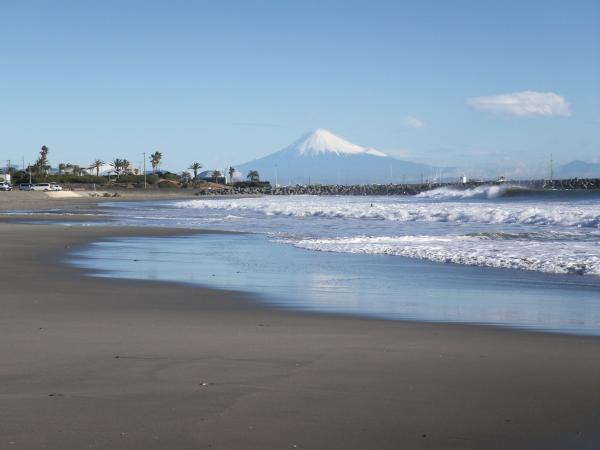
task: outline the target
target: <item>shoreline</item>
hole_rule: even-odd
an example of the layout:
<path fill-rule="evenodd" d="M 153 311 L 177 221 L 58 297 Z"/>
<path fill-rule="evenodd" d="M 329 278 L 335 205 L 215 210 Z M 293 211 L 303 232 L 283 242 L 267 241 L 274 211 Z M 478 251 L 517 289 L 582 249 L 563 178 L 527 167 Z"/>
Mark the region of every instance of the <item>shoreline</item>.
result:
<path fill-rule="evenodd" d="M 503 321 L 499 319 L 492 321 L 486 320 L 485 314 L 478 319 L 472 316 L 468 319 L 460 320 L 449 315 L 444 318 L 422 312 L 418 314 L 410 301 L 403 306 L 413 311 L 409 314 L 399 314 L 393 310 L 352 309 L 352 305 L 340 305 L 340 296 L 329 296 L 329 302 L 339 305 L 331 309 L 327 308 L 327 302 L 321 303 L 307 291 L 302 295 L 290 293 L 285 290 L 299 291 L 300 286 L 288 277 L 282 284 L 276 280 L 277 275 L 267 263 L 257 271 L 251 268 L 257 263 L 256 248 L 281 247 L 271 242 L 263 241 L 259 235 L 248 232 L 203 229 L 190 229 L 190 236 L 182 236 L 183 240 L 190 240 L 189 245 L 212 248 L 216 246 L 229 244 L 232 249 L 239 248 L 241 238 L 244 251 L 246 269 L 236 265 L 228 265 L 224 279 L 222 263 L 207 265 L 193 263 L 198 273 L 208 270 L 204 277 L 174 276 L 173 268 L 167 268 L 165 272 L 155 277 L 157 281 L 231 292 L 244 296 L 250 296 L 266 307 L 290 312 L 363 319 L 496 328 L 528 332 L 600 337 L 597 326 L 586 328 L 583 323 L 569 328 L 569 319 L 578 318 L 563 314 L 563 322 L 545 326 L 533 322 Z M 90 262 L 99 257 L 101 261 L 107 261 L 102 249 L 85 246 L 78 252 L 71 253 L 72 257 L 67 262 L 68 266 L 83 270 L 87 276 L 96 276 L 109 279 L 148 280 L 148 274 L 156 271 L 145 248 L 136 247 L 137 251 L 124 249 L 136 241 L 134 236 L 121 239 L 103 239 L 99 242 L 113 243 L 119 242 L 118 258 L 124 261 L 118 263 L 118 268 L 102 268 L 102 263 Z M 432 278 L 449 277 L 439 269 L 452 270 L 464 277 L 474 270 L 481 269 L 484 273 L 475 274 L 474 277 L 484 277 L 491 272 L 496 274 L 496 280 L 510 274 L 517 282 L 526 279 L 539 281 L 539 277 L 565 277 L 565 275 L 519 271 L 511 275 L 514 269 L 494 268 L 481 268 L 442 263 L 394 256 L 382 256 L 393 259 L 389 265 L 404 259 L 405 263 L 394 267 L 398 271 L 409 271 L 416 265 L 420 265 L 419 275 L 427 272 Z M 319 258 L 340 257 L 339 264 L 348 263 L 345 273 L 356 276 L 351 262 L 342 259 L 343 255 L 309 252 L 317 260 L 308 260 L 303 255 L 275 252 L 272 248 L 265 257 L 288 262 L 286 267 L 295 267 L 300 273 L 301 267 L 288 264 L 290 260 L 302 260 L 308 267 L 318 262 Z M 160 238 L 149 243 L 151 251 L 179 254 L 177 249 L 182 243 L 181 236 L 173 235 Z M 448 304 L 457 309 L 468 309 L 468 305 L 457 302 L 456 293 L 447 292 L 446 300 L 437 306 L 442 308 Z M 509 303 L 519 297 L 525 302 L 531 301 L 530 294 L 524 290 L 518 297 L 509 292 L 504 297 Z M 482 309 L 487 310 L 488 317 L 502 314 L 503 310 L 495 310 L 493 304 L 482 303 Z M 199 248 L 194 252 L 202 260 L 211 260 L 212 251 Z M 510 310 L 513 315 L 530 313 L 532 308 L 545 306 L 540 303 L 530 306 L 528 310 Z M 405 286 L 404 296 L 419 302 L 418 294 L 412 295 L 410 286 Z M 170 267 L 178 264 L 178 256 L 172 259 L 166 254 L 162 257 Z M 219 259 L 229 261 L 231 256 L 226 249 Z M 546 306 L 552 305 L 553 296 L 546 296 Z M 381 294 L 373 296 L 372 301 L 377 302 L 383 298 Z M 331 262 L 324 265 L 324 271 L 331 270 Z M 249 279 L 239 275 L 243 271 L 251 275 Z M 181 273 L 187 273 L 185 265 L 179 267 Z M 585 295 L 581 299 L 581 307 L 585 307 Z M 349 258 L 365 257 L 361 255 L 348 255 Z M 543 295 L 538 287 L 535 295 Z M 258 244 L 247 246 L 249 240 Z M 374 255 L 373 258 L 381 259 L 382 255 Z M 273 282 L 268 281 L 270 273 L 273 277 Z M 546 321 L 552 322 L 552 318 L 546 316 Z M 133 264 L 126 263 L 131 259 L 135 260 Z M 138 270 L 139 265 L 146 268 Z M 174 228 L 181 231 L 186 228 Z M 122 269 L 127 275 L 121 275 Z"/>
<path fill-rule="evenodd" d="M 4 366 L 0 374 L 0 445 L 12 448 L 209 448 L 376 448 L 516 448 L 589 448 L 600 441 L 597 380 L 600 376 L 600 338 L 470 326 L 391 321 L 326 315 L 272 309 L 243 294 L 172 283 L 86 277 L 82 271 L 59 262 L 73 247 L 110 236 L 187 234 L 189 230 L 105 227 L 64 227 L 0 222 L 2 236 L 0 268 L 3 284 L 0 353 Z"/>

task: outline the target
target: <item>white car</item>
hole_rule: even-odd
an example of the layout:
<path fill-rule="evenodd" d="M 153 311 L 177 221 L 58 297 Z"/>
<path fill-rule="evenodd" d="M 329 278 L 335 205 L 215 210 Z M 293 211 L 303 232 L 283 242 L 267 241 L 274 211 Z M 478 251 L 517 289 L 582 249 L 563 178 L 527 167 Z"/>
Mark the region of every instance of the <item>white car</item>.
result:
<path fill-rule="evenodd" d="M 39 183 L 31 186 L 31 190 L 36 191 L 51 191 L 52 189 L 52 187 L 50 183 Z"/>
<path fill-rule="evenodd" d="M 40 183 L 32 185 L 31 186 L 30 190 L 37 191 L 62 191 L 62 187 L 55 183 Z"/>
<path fill-rule="evenodd" d="M 11 191 L 12 189 L 12 185 L 9 183 L 5 181 L 1 181 L 3 182 L 0 182 L 0 191 Z"/>

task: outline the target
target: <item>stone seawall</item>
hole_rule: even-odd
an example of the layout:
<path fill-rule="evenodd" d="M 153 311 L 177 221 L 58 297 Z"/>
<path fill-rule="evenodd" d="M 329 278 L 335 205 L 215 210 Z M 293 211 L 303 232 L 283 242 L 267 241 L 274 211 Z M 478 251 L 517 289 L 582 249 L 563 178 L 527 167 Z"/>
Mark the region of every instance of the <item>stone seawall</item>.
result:
<path fill-rule="evenodd" d="M 600 189 L 600 179 L 572 179 L 568 180 L 527 180 L 496 182 L 439 183 L 435 184 L 393 184 L 371 185 L 303 185 L 272 187 L 248 187 L 240 188 L 225 186 L 222 190 L 210 189 L 201 189 L 195 195 L 229 195 L 233 194 L 254 195 L 371 195 L 414 195 L 434 189 L 444 187 L 464 190 L 486 185 L 507 186 L 518 186 L 533 189 L 552 189 L 569 190 L 582 189 L 587 190 Z"/>

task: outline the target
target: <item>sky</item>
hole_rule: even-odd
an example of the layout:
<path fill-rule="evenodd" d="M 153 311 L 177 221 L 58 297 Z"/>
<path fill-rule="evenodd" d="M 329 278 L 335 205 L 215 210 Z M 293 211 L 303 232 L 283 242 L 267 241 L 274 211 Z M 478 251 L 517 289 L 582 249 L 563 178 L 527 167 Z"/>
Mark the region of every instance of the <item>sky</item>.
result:
<path fill-rule="evenodd" d="M 277 1 L 49 1 L 3 0 L 0 5 L 0 166 L 5 160 L 33 162 L 42 144 L 50 147 L 49 160 L 54 165 L 64 161 L 85 166 L 98 158 L 108 161 L 120 156 L 138 164 L 144 152 L 162 151 L 164 168 L 179 172 L 197 160 L 210 169 L 240 164 L 281 149 L 311 129 L 324 128 L 356 144 L 376 148 L 398 158 L 477 171 L 486 168 L 522 175 L 546 169 L 551 152 L 557 165 L 576 159 L 600 162 L 600 1 L 535 1 Z"/>

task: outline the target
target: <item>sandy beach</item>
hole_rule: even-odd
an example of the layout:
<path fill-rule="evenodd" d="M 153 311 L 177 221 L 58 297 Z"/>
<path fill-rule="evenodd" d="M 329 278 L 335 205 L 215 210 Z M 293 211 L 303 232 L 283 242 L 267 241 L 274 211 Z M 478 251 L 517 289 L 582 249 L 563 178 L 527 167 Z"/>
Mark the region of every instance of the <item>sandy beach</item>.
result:
<path fill-rule="evenodd" d="M 471 2 L 425 1 L 78 1 L 19 0 L 1 2 L 0 141 L 0 450 L 600 450 L 600 0 Z"/>
<path fill-rule="evenodd" d="M 63 264 L 66 251 L 111 236 L 186 234 L 184 230 L 106 227 L 74 227 L 22 224 L 7 220 L 0 224 L 0 271 L 3 280 L 0 298 L 0 448 L 122 449 L 270 449 L 293 448 L 334 449 L 572 449 L 597 448 L 600 441 L 599 338 L 513 331 L 486 327 L 369 320 L 271 310 L 247 295 L 176 284 L 94 278 Z"/>
<path fill-rule="evenodd" d="M 194 194 L 194 190 L 125 189 L 104 191 L 100 190 L 96 191 L 69 191 L 53 192 L 31 191 L 21 191 L 15 190 L 8 192 L 0 192 L 0 212 L 14 210 L 46 210 L 67 209 L 71 212 L 88 209 L 93 209 L 101 202 L 158 200 L 179 199 L 190 199 L 197 198 Z"/>

